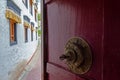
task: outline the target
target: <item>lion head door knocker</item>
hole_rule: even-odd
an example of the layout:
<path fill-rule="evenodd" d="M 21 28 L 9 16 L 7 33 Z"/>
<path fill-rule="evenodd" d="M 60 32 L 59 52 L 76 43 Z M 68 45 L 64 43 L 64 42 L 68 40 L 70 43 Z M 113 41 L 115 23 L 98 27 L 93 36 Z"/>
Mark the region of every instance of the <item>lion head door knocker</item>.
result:
<path fill-rule="evenodd" d="M 91 68 L 92 62 L 92 55 L 90 47 L 86 41 L 81 38 L 73 38 L 71 39 L 66 43 L 65 48 L 65 53 L 63 54 L 59 57 L 61 61 L 62 60 L 66 59 L 66 62 L 68 66 L 69 70 L 70 70 L 74 73 L 79 74 L 85 74 L 87 72 L 89 72 L 87 71 Z"/>

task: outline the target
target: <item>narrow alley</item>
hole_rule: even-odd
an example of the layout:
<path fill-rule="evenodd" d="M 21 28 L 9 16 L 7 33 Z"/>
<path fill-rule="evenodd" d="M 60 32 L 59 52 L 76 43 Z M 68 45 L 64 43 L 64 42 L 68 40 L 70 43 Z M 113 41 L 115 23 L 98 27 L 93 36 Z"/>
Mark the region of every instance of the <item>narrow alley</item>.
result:
<path fill-rule="evenodd" d="M 41 70 L 41 41 L 39 38 L 38 42 L 39 40 L 37 49 L 32 58 L 28 64 L 25 68 L 23 72 L 19 78 L 19 80 L 41 80 L 41 74 L 40 76 Z"/>
<path fill-rule="evenodd" d="M 0 46 L 0 71 L 3 71 L 1 72 L 0 73 L 0 80 L 40 80 L 40 61 L 41 47 L 40 49 L 41 43 L 39 42 L 39 38 L 41 35 L 40 30 L 41 32 L 40 17 L 41 16 L 40 9 L 40 0 L 2 0 L 0 3 Z"/>

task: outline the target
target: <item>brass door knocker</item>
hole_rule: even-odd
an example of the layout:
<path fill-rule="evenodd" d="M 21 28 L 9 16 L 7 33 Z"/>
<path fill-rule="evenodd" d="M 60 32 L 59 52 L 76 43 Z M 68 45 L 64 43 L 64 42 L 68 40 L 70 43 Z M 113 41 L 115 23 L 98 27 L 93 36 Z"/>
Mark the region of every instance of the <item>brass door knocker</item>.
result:
<path fill-rule="evenodd" d="M 81 38 L 74 38 L 70 39 L 66 44 L 65 47 L 65 54 L 63 54 L 60 56 L 60 60 L 62 60 L 66 59 L 66 64 L 67 62 L 68 67 L 73 73 L 80 74 L 85 74 L 90 68 L 92 64 L 92 55 L 91 50 L 87 42 Z"/>

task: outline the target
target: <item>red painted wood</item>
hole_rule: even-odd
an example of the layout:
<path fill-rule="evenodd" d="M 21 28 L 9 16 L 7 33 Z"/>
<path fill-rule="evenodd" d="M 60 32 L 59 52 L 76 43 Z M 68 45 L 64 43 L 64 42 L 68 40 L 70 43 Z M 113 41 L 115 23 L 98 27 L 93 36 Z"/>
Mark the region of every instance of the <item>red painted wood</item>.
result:
<path fill-rule="evenodd" d="M 104 52 L 105 50 L 104 55 L 104 80 L 120 80 L 120 1 L 118 0 L 113 0 L 109 1 L 109 4 L 108 1 L 109 0 L 105 1 L 105 18 L 104 23 L 105 21 L 104 27 L 105 25 L 104 34 L 105 34 L 104 37 Z"/>
<path fill-rule="evenodd" d="M 48 75 L 48 80 L 97 80 L 119 80 L 120 68 L 119 70 L 120 64 L 120 59 L 119 61 L 120 55 L 120 36 L 119 38 L 120 30 L 120 15 L 119 17 L 120 12 L 119 10 L 120 8 L 118 2 L 114 2 L 107 1 L 103 2 L 102 0 L 53 0 L 53 3 L 52 1 L 48 4 L 46 4 L 47 9 L 48 38 L 48 52 L 46 68 Z M 64 61 L 60 61 L 58 57 L 64 54 L 64 47 L 67 41 L 73 37 L 81 37 L 85 39 L 88 42 L 92 49 L 93 55 L 93 64 L 89 72 L 83 75 L 76 75 L 69 71 L 67 66 Z"/>
<path fill-rule="evenodd" d="M 69 80 L 67 79 L 72 80 L 76 80 L 76 75 L 73 74 L 61 67 L 60 66 L 48 63 L 47 66 L 47 72 L 50 73 L 49 78 L 51 80 Z M 79 78 L 80 80 L 84 80 L 85 79 Z M 55 74 L 56 74 L 56 75 L 55 76 Z"/>
<path fill-rule="evenodd" d="M 51 62 L 57 65 L 59 65 L 65 68 L 66 69 L 68 68 L 64 61 L 60 61 L 58 57 L 64 53 L 64 47 L 66 43 L 70 38 L 75 37 L 81 37 L 88 41 L 91 46 L 93 50 L 93 54 L 94 58 L 93 65 L 89 72 L 85 74 L 85 76 L 89 76 L 97 80 L 103 80 L 101 79 L 102 69 L 102 55 L 103 32 L 103 11 L 102 6 L 103 8 L 102 1 L 100 0 L 94 0 L 76 1 L 67 1 L 61 0 L 63 1 L 59 1 L 53 2 L 47 5 L 47 9 L 48 25 L 48 62 Z M 55 80 L 51 74 L 51 72 L 48 72 L 50 78 L 48 79 L 51 80 Z M 53 71 L 62 73 L 61 70 L 58 69 L 54 69 Z M 82 80 L 78 78 L 74 79 L 71 80 Z M 50 66 L 47 65 L 47 68 L 48 70 Z M 65 79 L 60 79 L 63 80 L 67 80 Z M 60 77 L 58 74 L 57 77 L 59 76 Z M 54 75 L 56 75 L 55 73 Z M 68 77 L 67 75 L 66 77 Z"/>

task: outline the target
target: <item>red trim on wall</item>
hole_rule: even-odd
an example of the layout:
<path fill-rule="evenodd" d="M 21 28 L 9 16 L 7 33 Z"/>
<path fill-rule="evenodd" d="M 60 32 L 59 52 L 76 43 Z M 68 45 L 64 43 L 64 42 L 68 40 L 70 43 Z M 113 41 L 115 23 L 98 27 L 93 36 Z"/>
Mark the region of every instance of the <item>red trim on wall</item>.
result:
<path fill-rule="evenodd" d="M 30 63 L 34 56 L 37 50 L 38 49 L 36 49 L 32 56 L 27 63 L 25 67 L 23 67 L 23 68 L 19 73 L 16 78 L 16 80 L 20 77 L 22 73 L 25 69 L 26 66 Z"/>
<path fill-rule="evenodd" d="M 28 65 L 30 63 L 34 56 L 37 50 L 38 49 L 36 49 L 32 56 L 29 60 L 26 65 Z"/>

